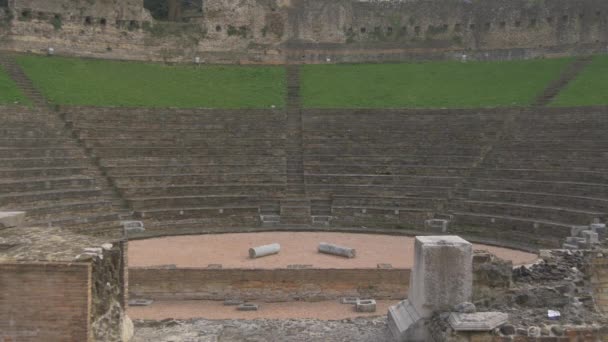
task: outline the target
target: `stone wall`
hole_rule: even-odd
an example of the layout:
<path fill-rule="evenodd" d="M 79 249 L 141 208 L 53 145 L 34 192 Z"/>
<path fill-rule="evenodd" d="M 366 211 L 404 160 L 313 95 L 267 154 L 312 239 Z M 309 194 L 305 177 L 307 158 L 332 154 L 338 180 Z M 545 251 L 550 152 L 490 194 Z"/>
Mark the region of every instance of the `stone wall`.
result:
<path fill-rule="evenodd" d="M 150 20 L 149 16 L 143 8 L 143 0 L 54 0 L 50 1 L 46 0 L 9 0 L 9 6 L 14 9 L 19 17 L 24 17 L 24 14 L 33 17 L 43 14 L 51 13 L 58 14 L 67 19 L 79 17 L 104 18 L 111 24 L 116 20 Z"/>
<path fill-rule="evenodd" d="M 214 269 L 153 267 L 155 268 L 131 268 L 129 272 L 130 296 L 140 298 L 180 300 L 221 300 L 233 298 L 273 302 L 302 300 L 307 301 L 315 301 L 339 298 L 345 296 L 349 296 L 382 299 L 400 299 L 406 297 L 410 270 L 400 269 L 277 269 L 271 270 L 255 269 Z"/>
<path fill-rule="evenodd" d="M 144 8 L 142 0 L 119 1 L 115 0 L 77 1 L 13 0 L 9 5 L 13 10 L 9 37 L 4 47 L 11 50 L 41 52 L 52 46 L 60 54 L 120 59 L 191 62 L 196 55 L 209 63 L 281 63 L 287 60 L 309 63 L 378 61 L 438 58 L 461 58 L 465 53 L 469 58 L 486 59 L 505 59 L 604 52 L 608 36 L 608 4 L 600 0 L 513 1 L 495 0 L 469 2 L 453 0 L 408 1 L 292 0 L 203 1 L 201 16 L 194 17 L 187 23 L 155 22 Z"/>
<path fill-rule="evenodd" d="M 588 274 L 589 274 L 594 293 L 594 299 L 599 309 L 608 314 L 608 255 L 605 249 L 603 253 L 597 252 L 592 252 Z"/>
<path fill-rule="evenodd" d="M 91 295 L 90 288 L 90 282 L 92 271 L 91 265 L 87 263 L 29 263 L 0 263 L 0 331 L 0 341 L 7 341 L 87 341 L 91 341 L 90 312 Z"/>
<path fill-rule="evenodd" d="M 95 341 L 121 341 L 126 328 L 128 330 L 129 320 L 125 313 L 127 293 L 125 281 L 125 275 L 127 271 L 126 256 L 126 242 L 121 242 L 109 250 L 103 250 L 103 258 L 97 258 L 93 260 L 93 269 L 91 285 L 91 298 L 92 302 L 91 313 L 91 324 L 93 336 Z"/>

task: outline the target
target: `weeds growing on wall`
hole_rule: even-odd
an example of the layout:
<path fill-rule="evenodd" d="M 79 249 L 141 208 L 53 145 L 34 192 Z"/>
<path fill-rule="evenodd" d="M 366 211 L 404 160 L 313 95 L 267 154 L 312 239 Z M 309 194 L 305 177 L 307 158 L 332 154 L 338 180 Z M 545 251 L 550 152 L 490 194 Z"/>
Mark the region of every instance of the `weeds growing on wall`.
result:
<path fill-rule="evenodd" d="M 62 19 L 60 15 L 55 15 L 50 21 L 55 30 L 61 30 L 62 26 Z"/>

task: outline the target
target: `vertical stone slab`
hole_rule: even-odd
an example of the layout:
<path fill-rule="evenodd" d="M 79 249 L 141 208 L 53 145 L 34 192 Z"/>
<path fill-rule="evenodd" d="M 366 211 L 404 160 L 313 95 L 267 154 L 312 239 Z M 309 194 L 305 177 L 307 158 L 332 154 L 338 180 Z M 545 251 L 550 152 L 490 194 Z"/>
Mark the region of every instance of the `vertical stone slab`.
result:
<path fill-rule="evenodd" d="M 435 311 L 449 311 L 454 305 L 471 300 L 472 292 L 472 258 L 473 252 L 471 243 L 457 236 L 420 236 L 415 239 L 414 264 L 410 281 L 410 288 L 408 298 L 422 317 L 428 317 Z"/>
<path fill-rule="evenodd" d="M 395 341 L 428 341 L 430 337 L 426 327 L 426 319 L 432 316 L 434 311 L 450 311 L 453 306 L 460 303 L 470 301 L 472 296 L 473 272 L 472 260 L 473 256 L 472 244 L 457 236 L 420 236 L 415 239 L 414 264 L 410 278 L 410 285 L 408 299 L 390 307 L 388 311 L 388 326 L 393 336 Z"/>

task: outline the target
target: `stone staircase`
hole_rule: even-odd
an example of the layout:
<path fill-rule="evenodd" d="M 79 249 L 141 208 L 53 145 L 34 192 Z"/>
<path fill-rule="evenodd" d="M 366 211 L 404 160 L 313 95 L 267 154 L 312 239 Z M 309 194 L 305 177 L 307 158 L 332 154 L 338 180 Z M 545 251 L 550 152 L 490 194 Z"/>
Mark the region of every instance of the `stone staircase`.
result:
<path fill-rule="evenodd" d="M 300 69 L 299 65 L 287 65 L 287 137 L 288 137 L 286 149 L 287 159 L 286 165 L 287 181 L 287 195 L 300 196 L 305 194 L 303 167 L 302 136 L 302 123 L 300 97 L 299 93 L 300 75 Z"/>
<path fill-rule="evenodd" d="M 45 107 L 49 105 L 46 99 L 35 87 L 24 72 L 16 62 L 12 56 L 0 53 L 0 66 L 6 71 L 9 76 L 16 84 L 22 92 L 32 103 L 35 107 Z"/>
<path fill-rule="evenodd" d="M 570 82 L 574 80 L 587 65 L 592 61 L 592 57 L 588 56 L 581 56 L 572 61 L 562 72 L 559 78 L 550 83 L 545 89 L 542 94 L 537 97 L 533 105 L 536 106 L 547 106 Z"/>
<path fill-rule="evenodd" d="M 73 139 L 79 148 L 81 148 L 88 160 L 89 164 L 86 170 L 87 175 L 95 178 L 97 186 L 102 189 L 102 196 L 111 202 L 113 212 L 119 215 L 120 218 L 125 220 L 132 219 L 132 213 L 129 209 L 125 200 L 114 185 L 111 180 L 101 168 L 98 160 L 92 153 L 90 149 L 86 147 L 84 143 L 66 119 L 64 115 L 57 115 L 54 111 L 49 108 L 50 104 L 42 93 L 35 87 L 33 83 L 27 76 L 23 70 L 17 63 L 11 54 L 0 53 L 0 64 L 24 94 L 32 103 L 36 108 L 48 110 L 49 119 L 54 119 L 61 120 L 65 134 Z"/>
<path fill-rule="evenodd" d="M 287 197 L 280 201 L 280 223 L 290 225 L 309 225 L 312 223 L 311 218 L 311 201 L 306 198 L 305 190 L 303 160 L 302 133 L 302 118 L 300 94 L 300 66 L 296 64 L 287 65 L 287 132 L 286 153 L 287 157 L 286 164 L 286 172 L 287 176 L 286 193 Z"/>

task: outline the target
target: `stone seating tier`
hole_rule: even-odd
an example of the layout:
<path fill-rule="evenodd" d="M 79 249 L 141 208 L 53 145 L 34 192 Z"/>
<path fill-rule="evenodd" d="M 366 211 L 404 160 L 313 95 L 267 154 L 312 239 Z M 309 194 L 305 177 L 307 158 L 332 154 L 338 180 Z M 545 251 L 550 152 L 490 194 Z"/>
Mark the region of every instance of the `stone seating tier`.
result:
<path fill-rule="evenodd" d="M 103 167 L 110 167 L 123 168 L 127 169 L 131 167 L 147 167 L 168 166 L 166 167 L 185 165 L 224 165 L 228 166 L 233 165 L 265 165 L 280 164 L 283 168 L 286 158 L 283 156 L 266 156 L 244 155 L 219 155 L 215 156 L 203 155 L 175 155 L 173 156 L 151 157 L 134 156 L 131 158 L 128 157 L 101 159 L 99 164 Z"/>
<path fill-rule="evenodd" d="M 285 182 L 280 183 L 252 184 L 243 183 L 237 184 L 231 184 L 227 183 L 207 185 L 195 184 L 190 184 L 186 183 L 177 185 L 153 186 L 119 186 L 120 191 L 128 198 L 152 197 L 173 196 L 179 197 L 182 196 L 196 196 L 201 194 L 210 195 L 220 195 L 224 194 L 243 195 L 255 195 L 263 197 L 280 197 L 283 193 L 285 189 Z"/>
<path fill-rule="evenodd" d="M 101 168 L 108 174 L 114 177 L 120 177 L 140 175 L 187 174 L 202 174 L 225 173 L 250 173 L 254 174 L 263 173 L 284 173 L 285 167 L 279 163 L 271 164 L 232 164 L 228 165 L 224 164 L 185 164 L 172 166 L 170 165 L 153 165 L 145 166 L 131 165 L 127 167 L 123 166 L 105 166 Z"/>
<path fill-rule="evenodd" d="M 576 196 L 604 198 L 608 195 L 608 184 L 596 183 L 589 183 L 579 182 L 575 179 L 571 181 L 530 180 L 507 179 L 491 178 L 473 178 L 467 180 L 465 184 L 466 188 L 493 190 L 506 190 L 522 192 L 535 192 L 561 194 Z"/>
<path fill-rule="evenodd" d="M 174 146 L 160 147 L 112 147 L 94 148 L 94 155 L 101 158 L 129 158 L 130 156 L 147 157 L 170 157 L 194 155 L 211 157 L 228 155 L 235 156 L 241 155 L 244 156 L 253 156 L 280 157 L 285 155 L 284 150 L 270 150 L 255 146 L 244 146 L 225 149 L 220 145 L 219 146 L 199 148 L 187 147 L 183 148 Z"/>
<path fill-rule="evenodd" d="M 452 206 L 453 210 L 480 214 L 490 214 L 500 216 L 509 216 L 523 218 L 565 223 L 578 222 L 591 222 L 596 218 L 603 218 L 605 215 L 605 211 L 580 210 L 567 207 L 557 207 L 506 202 L 496 202 L 482 201 L 464 200 Z"/>
<path fill-rule="evenodd" d="M 219 219 L 238 219 L 247 219 L 247 221 L 255 222 L 259 223 L 259 206 L 231 206 L 229 207 L 195 207 L 173 208 L 166 208 L 143 210 L 139 210 L 135 212 L 135 216 L 138 218 L 150 220 L 175 220 L 197 218 L 206 219 L 210 218 Z"/>
<path fill-rule="evenodd" d="M 608 212 L 608 198 L 589 197 L 565 195 L 563 194 L 544 193 L 524 192 L 469 189 L 465 197 L 472 200 L 479 201 L 494 201 L 499 200 L 503 202 L 510 202 L 522 204 L 540 205 L 560 207 L 565 207 L 573 209 L 594 211 L 603 212 Z"/>
<path fill-rule="evenodd" d="M 232 206 L 244 206 L 251 205 L 258 206 L 260 201 L 259 197 L 247 195 L 235 195 L 223 194 L 221 195 L 207 195 L 193 196 L 171 197 L 130 198 L 128 202 L 131 208 L 135 210 L 146 209 L 169 208 L 207 207 L 218 207 L 220 208 Z"/>
<path fill-rule="evenodd" d="M 251 184 L 260 184 L 269 183 L 273 184 L 285 182 L 285 174 L 261 173 L 257 174 L 253 173 L 211 173 L 209 174 L 183 174 L 145 175 L 121 176 L 113 178 L 114 183 L 119 187 L 142 185 L 153 185 L 158 186 L 162 185 L 183 184 L 192 184 L 209 185 L 225 183 L 236 184 L 242 183 Z"/>
<path fill-rule="evenodd" d="M 537 247 L 551 247 L 558 246 L 570 233 L 571 225 L 563 223 L 509 216 L 504 216 L 489 214 L 478 214 L 474 213 L 453 211 L 454 220 L 451 225 L 450 230 L 455 233 L 479 237 L 485 240 L 499 244 L 503 241 L 510 241 L 520 246 Z"/>
<path fill-rule="evenodd" d="M 28 192 L 24 191 L 20 192 L 5 194 L 0 194 L 0 206 L 5 207 L 10 205 L 16 208 L 30 204 L 50 202 L 67 201 L 74 201 L 92 198 L 101 197 L 101 190 L 98 188 L 80 188 L 76 189 L 68 189 L 52 190 Z"/>
<path fill-rule="evenodd" d="M 15 180 L 4 180 L 0 181 L 0 194 L 5 194 L 17 192 L 24 192 L 68 189 L 89 188 L 95 186 L 95 179 L 83 176 L 78 176 L 74 177 L 68 177 L 46 178 L 37 179 Z"/>
<path fill-rule="evenodd" d="M 608 183 L 608 174 L 604 171 L 582 170 L 560 169 L 478 169 L 471 173 L 471 177 L 482 178 L 513 179 L 529 180 L 560 181 L 570 181 L 575 179 L 580 182 L 597 183 Z"/>
<path fill-rule="evenodd" d="M 4 168 L 23 168 L 46 167 L 54 168 L 55 167 L 64 167 L 81 166 L 86 165 L 87 161 L 85 157 L 32 157 L 30 158 L 0 158 L 0 164 Z"/>
<path fill-rule="evenodd" d="M 0 159 L 29 158 L 58 158 L 81 157 L 83 154 L 80 149 L 72 147 L 42 147 L 8 148 L 0 147 Z"/>
<path fill-rule="evenodd" d="M 6 168 L 0 168 L 0 179 L 21 179 L 25 178 L 60 177 L 68 177 L 77 176 L 86 173 L 86 167 L 74 167 L 40 168 L 23 168 L 19 169 L 13 168 L 14 169 Z"/>

